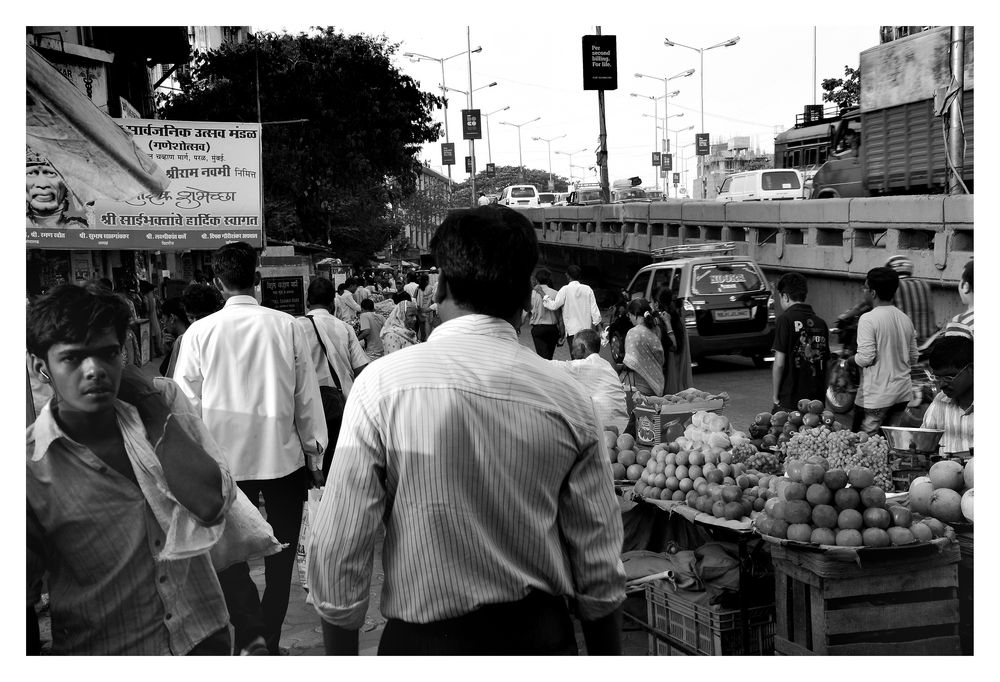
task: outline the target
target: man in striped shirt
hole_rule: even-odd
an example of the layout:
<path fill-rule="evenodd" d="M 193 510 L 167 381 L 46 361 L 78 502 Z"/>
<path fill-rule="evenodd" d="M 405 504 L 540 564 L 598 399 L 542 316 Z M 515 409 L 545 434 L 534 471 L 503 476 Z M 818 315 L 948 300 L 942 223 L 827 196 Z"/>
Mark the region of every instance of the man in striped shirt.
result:
<path fill-rule="evenodd" d="M 939 392 L 924 414 L 922 427 L 945 430 L 941 442 L 942 453 L 971 453 L 973 446 L 974 429 L 972 372 L 973 364 L 973 341 L 966 336 L 944 336 L 934 344 L 928 361 L 939 387 Z"/>
<path fill-rule="evenodd" d="M 117 296 L 69 284 L 58 286 L 31 308 L 27 328 L 27 346 L 35 373 L 53 389 L 53 396 L 27 431 L 27 535 L 28 652 L 37 654 L 40 643 L 33 605 L 38 600 L 42 575 L 48 573 L 52 628 L 52 653 L 74 655 L 111 655 L 226 654 L 231 651 L 226 604 L 208 551 L 222 533 L 220 524 L 235 495 L 234 482 L 207 430 L 188 436 L 177 422 L 194 411 L 178 391 L 169 400 L 156 389 L 122 381 L 121 349 L 130 315 L 125 303 Z M 186 442 L 183 458 L 163 455 L 162 441 Z"/>
<path fill-rule="evenodd" d="M 960 299 L 966 306 L 966 310 L 952 318 L 947 324 L 944 331 L 944 336 L 963 336 L 971 339 L 975 338 L 973 329 L 974 319 L 973 267 L 973 260 L 969 260 L 965 265 L 958 288 Z"/>
<path fill-rule="evenodd" d="M 932 293 L 928 282 L 912 276 L 914 266 L 911 260 L 901 255 L 895 255 L 888 259 L 886 266 L 891 268 L 897 273 L 899 280 L 897 291 L 893 303 L 911 319 L 916 335 L 916 342 L 919 347 L 936 331 Z"/>
<path fill-rule="evenodd" d="M 372 363 L 355 383 L 348 401 L 333 463 L 308 547 L 310 587 L 323 627 L 327 653 L 357 653 L 357 634 L 368 608 L 373 551 L 379 526 L 384 523 L 382 612 L 388 621 L 379 646 L 379 654 L 576 654 L 577 648 L 566 599 L 573 601 L 591 655 L 620 653 L 620 628 L 625 576 L 620 554 L 624 535 L 599 419 L 579 382 L 518 342 L 517 329 L 530 296 L 530 276 L 537 259 L 537 242 L 532 224 L 515 210 L 489 206 L 451 213 L 438 229 L 430 245 L 440 271 L 436 297 L 443 322 L 425 343 L 406 348 Z"/>

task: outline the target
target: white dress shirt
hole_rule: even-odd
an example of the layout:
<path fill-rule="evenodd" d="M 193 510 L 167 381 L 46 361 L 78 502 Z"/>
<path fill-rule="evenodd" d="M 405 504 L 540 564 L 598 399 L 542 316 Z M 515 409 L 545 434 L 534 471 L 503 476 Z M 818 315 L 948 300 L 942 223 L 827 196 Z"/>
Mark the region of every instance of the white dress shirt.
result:
<path fill-rule="evenodd" d="M 549 361 L 576 379 L 585 388 L 593 403 L 596 412 L 604 426 L 617 426 L 620 432 L 624 432 L 630 419 L 626 407 L 626 393 L 617 373 L 608 361 L 595 352 L 583 359 L 567 361 Z"/>
<path fill-rule="evenodd" d="M 417 293 L 419 289 L 419 284 L 416 282 L 409 282 L 403 286 L 403 290 L 410 295 L 413 302 L 416 302 Z"/>
<path fill-rule="evenodd" d="M 327 309 L 310 309 L 307 314 L 313 317 L 321 335 L 332 365 L 338 376 L 344 396 L 349 395 L 354 379 L 354 368 L 366 366 L 370 359 L 360 344 L 353 327 L 331 315 Z M 310 347 L 312 359 L 319 385 L 335 387 L 326 358 L 316 338 L 316 332 L 311 321 L 304 316 L 295 319 L 301 327 L 307 343 Z"/>
<path fill-rule="evenodd" d="M 553 311 L 562 308 L 563 312 L 563 320 L 567 336 L 572 336 L 584 329 L 590 329 L 601 323 L 602 319 L 600 310 L 597 305 L 594 293 L 591 287 L 572 279 L 568 284 L 562 287 L 554 298 L 547 296 L 543 300 L 544 307 Z"/>
<path fill-rule="evenodd" d="M 220 311 L 194 322 L 183 336 L 173 378 L 200 413 L 212 436 L 227 454 L 233 478 L 238 481 L 274 479 L 289 475 L 305 464 L 304 452 L 317 460 L 329 441 L 314 366 L 303 331 L 291 315 L 259 305 L 252 296 L 231 296 Z"/>
<path fill-rule="evenodd" d="M 336 316 L 349 324 L 354 322 L 362 310 L 351 291 L 345 289 L 343 293 L 337 297 Z"/>
<path fill-rule="evenodd" d="M 363 624 L 368 605 L 373 551 L 379 526 L 384 522 L 382 613 L 387 617 L 421 624 L 462 615 L 488 604 L 520 600 L 532 589 L 575 598 L 580 617 L 589 621 L 609 614 L 624 600 L 624 571 L 620 555 L 624 535 L 606 450 L 594 408 L 580 384 L 521 344 L 507 321 L 482 315 L 465 315 L 439 325 L 426 343 L 404 348 L 373 363 L 358 378 L 347 404 L 336 450 L 307 551 L 310 588 L 318 612 L 327 622 L 352 630 Z"/>

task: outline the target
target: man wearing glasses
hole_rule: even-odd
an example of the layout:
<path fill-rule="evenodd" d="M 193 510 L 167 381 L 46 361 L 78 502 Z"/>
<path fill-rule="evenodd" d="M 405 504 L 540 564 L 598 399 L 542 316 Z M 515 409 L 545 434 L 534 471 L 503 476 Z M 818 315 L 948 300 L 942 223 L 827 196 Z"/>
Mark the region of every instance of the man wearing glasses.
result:
<path fill-rule="evenodd" d="M 929 361 L 939 392 L 924 414 L 922 428 L 942 429 L 941 449 L 944 454 L 963 453 L 972 454 L 974 425 L 973 416 L 973 354 L 974 342 L 966 336 L 945 336 L 936 341 L 931 351 Z"/>

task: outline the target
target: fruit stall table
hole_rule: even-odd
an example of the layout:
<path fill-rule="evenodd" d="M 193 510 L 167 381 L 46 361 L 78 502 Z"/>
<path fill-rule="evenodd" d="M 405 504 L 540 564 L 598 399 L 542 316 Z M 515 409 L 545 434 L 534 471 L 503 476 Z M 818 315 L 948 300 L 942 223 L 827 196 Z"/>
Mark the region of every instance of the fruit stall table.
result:
<path fill-rule="evenodd" d="M 666 599 L 655 588 L 645 587 L 647 614 L 625 611 L 626 619 L 651 633 L 651 654 L 656 651 L 655 638 L 669 651 L 686 655 L 759 653 L 770 653 L 773 628 L 773 598 L 769 592 L 773 585 L 761 538 L 753 532 L 748 523 L 721 519 L 699 512 L 679 502 L 646 499 L 636 495 L 626 486 L 622 491 L 621 503 L 625 533 L 623 551 L 643 549 L 654 552 L 669 551 L 673 548 L 694 549 L 712 541 L 736 546 L 739 564 L 738 616 L 727 618 L 724 611 L 721 620 L 739 632 L 738 637 L 728 637 L 729 632 L 721 632 L 726 645 L 720 646 L 718 616 L 710 615 L 708 610 Z M 714 630 L 716 644 L 715 649 L 695 646 L 690 638 L 682 638 L 655 625 L 669 619 L 661 614 L 666 607 L 672 618 L 680 611 L 689 625 L 695 618 L 704 638 L 704 630 Z M 688 636 L 692 632 L 689 627 L 680 633 Z"/>

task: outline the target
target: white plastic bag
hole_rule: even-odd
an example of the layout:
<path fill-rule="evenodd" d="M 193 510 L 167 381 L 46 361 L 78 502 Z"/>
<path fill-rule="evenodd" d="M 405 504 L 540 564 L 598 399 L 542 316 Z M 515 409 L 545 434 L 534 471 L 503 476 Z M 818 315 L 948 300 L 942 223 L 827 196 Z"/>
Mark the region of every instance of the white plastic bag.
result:
<path fill-rule="evenodd" d="M 307 495 L 307 499 L 304 504 L 296 555 L 297 566 L 301 585 L 306 593 L 306 604 L 314 604 L 309 592 L 306 548 L 309 540 L 312 527 L 312 520 L 318 508 L 322 496 L 323 488 L 309 488 Z"/>

